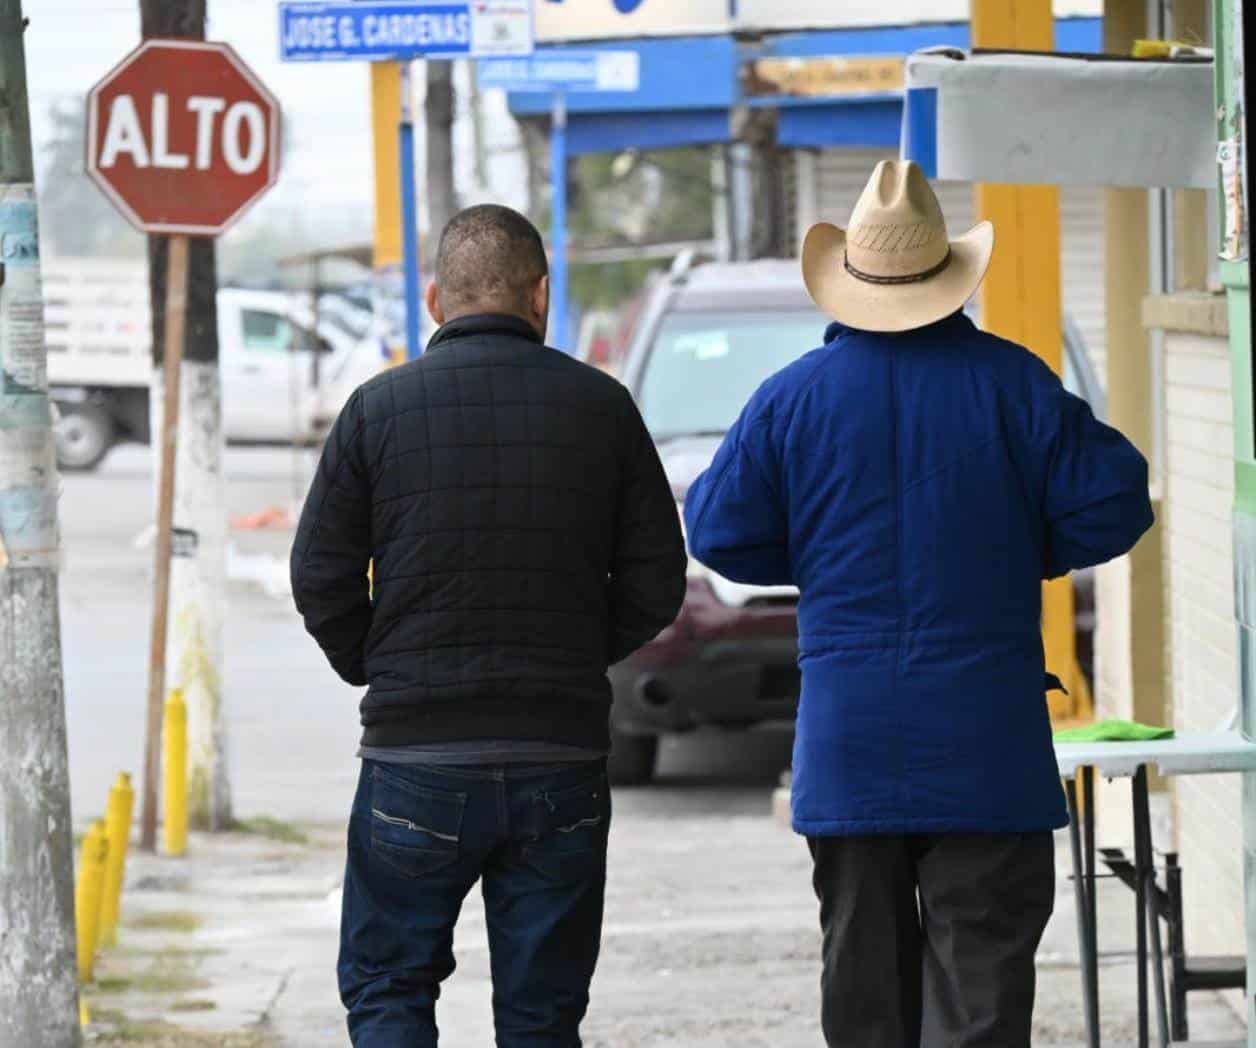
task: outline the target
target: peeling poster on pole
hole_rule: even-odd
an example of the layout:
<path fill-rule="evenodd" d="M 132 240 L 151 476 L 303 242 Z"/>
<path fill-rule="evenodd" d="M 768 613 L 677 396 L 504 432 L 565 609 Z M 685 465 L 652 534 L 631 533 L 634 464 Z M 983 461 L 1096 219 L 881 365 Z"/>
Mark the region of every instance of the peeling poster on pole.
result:
<path fill-rule="evenodd" d="M 44 332 L 39 260 L 36 207 L 33 187 L 27 184 L 0 188 L 0 393 L 40 392 L 47 388 L 46 359 L 43 348 Z"/>

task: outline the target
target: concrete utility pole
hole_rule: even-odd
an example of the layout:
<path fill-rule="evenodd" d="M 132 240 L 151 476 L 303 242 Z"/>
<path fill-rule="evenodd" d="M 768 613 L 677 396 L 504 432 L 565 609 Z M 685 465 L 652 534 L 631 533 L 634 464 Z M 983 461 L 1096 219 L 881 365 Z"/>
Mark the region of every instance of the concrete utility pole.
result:
<path fill-rule="evenodd" d="M 227 757 L 227 725 L 223 704 L 223 623 L 226 600 L 226 506 L 216 294 L 217 286 L 215 243 L 211 237 L 192 237 L 189 242 L 189 276 L 184 353 L 180 379 L 180 430 L 177 457 L 174 523 L 180 537 L 180 554 L 171 563 L 169 640 L 167 647 L 167 687 L 182 687 L 188 710 L 188 805 L 190 826 L 217 831 L 231 827 L 232 809 Z M 151 433 L 161 432 L 168 237 L 149 236 L 154 378 L 150 398 Z M 205 38 L 206 0 L 140 0 L 142 36 Z"/>
<path fill-rule="evenodd" d="M 427 260 L 426 271 L 431 272 L 440 233 L 457 210 L 453 172 L 452 130 L 454 117 L 454 90 L 452 76 L 452 62 L 445 60 L 429 60 L 424 63 L 426 67 L 426 95 L 424 105 L 426 128 L 426 182 L 422 189 L 428 202 L 430 230 L 427 245 Z"/>
<path fill-rule="evenodd" d="M 74 931 L 72 838 L 58 603 L 57 479 L 47 382 L 36 207 L 20 0 L 0 0 L 0 1047 L 76 1048 L 80 1044 Z"/>

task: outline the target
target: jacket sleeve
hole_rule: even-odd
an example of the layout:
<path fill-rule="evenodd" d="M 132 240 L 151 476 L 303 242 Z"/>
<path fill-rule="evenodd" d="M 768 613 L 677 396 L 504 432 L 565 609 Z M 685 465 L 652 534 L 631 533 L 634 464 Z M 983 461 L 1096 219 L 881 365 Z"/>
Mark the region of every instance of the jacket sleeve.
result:
<path fill-rule="evenodd" d="M 346 404 L 328 436 L 297 527 L 290 563 L 293 596 L 308 632 L 313 636 L 338 674 L 350 685 L 365 686 L 364 643 L 373 617 L 367 573 L 372 550 L 370 531 L 371 508 L 369 487 L 362 455 L 363 412 L 360 391 Z"/>
<path fill-rule="evenodd" d="M 1103 563 L 1129 551 L 1154 522 L 1148 483 L 1148 464 L 1140 452 L 1121 433 L 1096 419 L 1086 401 L 1067 392 L 1053 373 L 1037 395 L 1043 402 L 1039 431 L 1044 477 L 1045 540 L 1043 578 L 1053 578 L 1077 569 Z"/>
<path fill-rule="evenodd" d="M 685 515 L 690 552 L 698 561 L 727 578 L 737 582 L 760 585 L 785 585 L 793 582 L 788 553 L 788 531 L 783 501 L 779 489 L 779 473 L 770 465 L 777 457 L 771 453 L 769 419 L 753 413 L 755 403 L 753 399 L 724 438 L 708 470 L 695 480 L 686 496 Z"/>
<path fill-rule="evenodd" d="M 609 624 L 608 663 L 620 662 L 672 623 L 679 612 L 685 593 L 687 561 L 676 503 L 656 449 L 636 407 L 625 392 L 623 415 L 627 451 L 619 500 L 620 511 L 608 583 Z"/>

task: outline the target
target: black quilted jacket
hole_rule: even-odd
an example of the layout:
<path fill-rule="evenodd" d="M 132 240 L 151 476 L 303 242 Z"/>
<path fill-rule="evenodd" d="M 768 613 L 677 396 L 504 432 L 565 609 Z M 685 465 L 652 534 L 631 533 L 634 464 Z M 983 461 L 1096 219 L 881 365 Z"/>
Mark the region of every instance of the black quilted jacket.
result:
<path fill-rule="evenodd" d="M 627 390 L 610 378 L 544 345 L 528 324 L 512 317 L 485 315 L 452 320 L 435 333 L 423 358 L 373 378 L 350 398 L 329 436 L 299 523 L 291 559 L 293 591 L 303 621 L 343 680 L 370 687 L 361 704 L 364 745 L 385 746 L 444 740 L 503 739 L 543 740 L 595 747 L 607 745 L 610 692 L 606 671 L 673 621 L 683 598 L 686 560 L 677 509 L 655 449 Z M 366 575 L 373 557 L 373 597 Z"/>

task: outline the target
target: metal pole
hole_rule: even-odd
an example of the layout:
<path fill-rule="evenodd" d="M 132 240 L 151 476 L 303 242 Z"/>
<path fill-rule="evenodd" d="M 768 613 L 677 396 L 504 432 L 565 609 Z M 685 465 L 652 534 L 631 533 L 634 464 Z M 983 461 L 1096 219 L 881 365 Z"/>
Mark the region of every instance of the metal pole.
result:
<path fill-rule="evenodd" d="M 403 241 L 405 313 L 406 317 L 406 359 L 415 360 L 422 352 L 420 341 L 420 291 L 421 279 L 419 259 L 418 230 L 414 153 L 414 133 L 410 65 L 402 62 L 400 83 L 401 107 L 399 138 Z"/>
<path fill-rule="evenodd" d="M 1078 932 L 1084 1020 L 1087 1048 L 1100 1048 L 1100 1032 L 1092 1009 L 1093 995 L 1092 970 L 1097 963 L 1090 926 L 1089 891 L 1090 886 L 1085 874 L 1080 829 L 1083 807 L 1078 798 L 1077 770 L 1065 783 L 1066 797 L 1069 814 L 1070 847 L 1072 863 L 1076 917 Z M 1093 813 L 1086 810 L 1087 818 Z"/>
<path fill-rule="evenodd" d="M 164 405 L 160 438 L 161 457 L 154 567 L 154 592 L 151 634 L 143 796 L 141 822 L 141 848 L 155 852 L 162 721 L 165 699 L 166 667 L 165 662 L 168 631 L 172 528 L 175 490 L 180 376 L 182 361 L 187 297 L 188 237 L 174 234 L 169 241 L 165 320 L 165 350 L 163 372 Z"/>
<path fill-rule="evenodd" d="M 50 403 L 48 399 L 37 224 L 20 0 L 0 0 L 0 698 L 0 943 L 0 1045 L 76 1048 L 80 1044 L 68 766 L 58 608 L 57 481 Z"/>
<path fill-rule="evenodd" d="M 550 342 L 558 349 L 568 349 L 568 318 L 567 207 L 567 113 L 565 93 L 560 89 L 555 89 L 552 101 L 551 148 L 552 215 L 551 220 L 551 247 L 552 253 L 550 286 L 552 303 L 553 331 Z"/>

